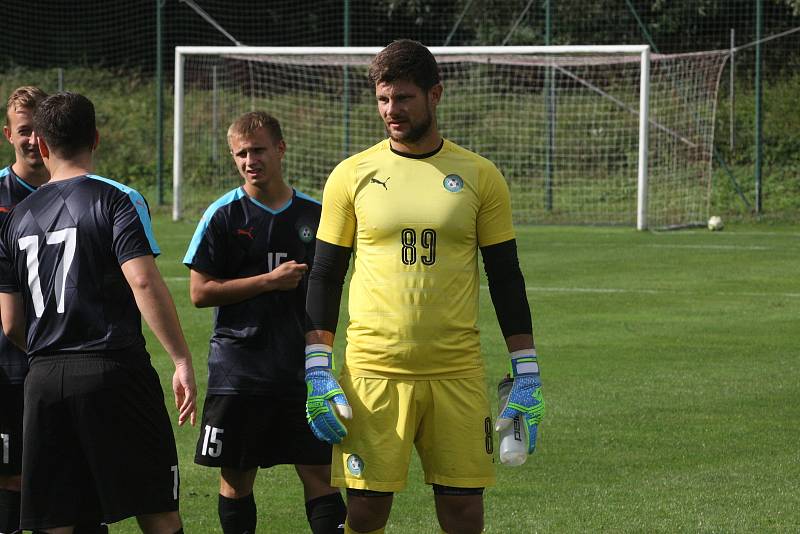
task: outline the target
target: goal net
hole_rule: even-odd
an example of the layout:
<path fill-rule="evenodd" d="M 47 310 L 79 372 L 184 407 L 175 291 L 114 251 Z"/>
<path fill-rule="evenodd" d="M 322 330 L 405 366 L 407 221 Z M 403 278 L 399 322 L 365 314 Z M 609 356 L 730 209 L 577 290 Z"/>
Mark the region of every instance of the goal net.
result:
<path fill-rule="evenodd" d="M 566 46 L 554 47 L 431 47 L 438 61 L 445 91 L 437 113 L 440 131 L 447 138 L 494 161 L 509 183 L 515 222 L 547 224 L 637 225 L 640 229 L 702 224 L 708 217 L 715 108 L 720 76 L 727 56 L 724 52 L 671 55 L 650 55 L 647 46 Z M 375 94 L 366 74 L 370 60 L 381 48 L 308 48 L 176 47 L 173 217 L 195 217 L 212 201 L 241 182 L 227 149 L 226 127 L 240 114 L 253 109 L 266 110 L 280 120 L 288 146 L 283 173 L 289 184 L 319 199 L 328 174 L 342 159 L 375 144 L 386 135 L 376 109 Z"/>

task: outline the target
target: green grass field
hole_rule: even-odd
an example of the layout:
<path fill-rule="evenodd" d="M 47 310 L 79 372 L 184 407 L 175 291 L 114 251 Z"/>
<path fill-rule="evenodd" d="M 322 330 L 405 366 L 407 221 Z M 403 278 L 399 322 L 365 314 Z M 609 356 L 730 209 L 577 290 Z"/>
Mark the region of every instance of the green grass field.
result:
<path fill-rule="evenodd" d="M 627 228 L 518 227 L 520 257 L 533 313 L 547 408 L 537 452 L 520 468 L 498 466 L 498 485 L 486 492 L 486 533 L 579 532 L 787 532 L 800 530 L 800 379 L 800 227 L 759 225 L 731 225 L 722 232 L 699 230 L 643 234 Z M 211 311 L 193 309 L 188 300 L 188 271 L 180 264 L 195 222 L 173 223 L 160 214 L 155 220 L 156 234 L 163 251 L 158 264 L 172 291 L 193 353 L 203 396 L 207 343 L 211 327 Z M 182 511 L 187 533 L 217 533 L 217 472 L 191 463 L 199 427 L 176 428 L 182 475 Z M 307 532 L 300 485 L 292 468 L 286 466 L 260 472 L 256 487 L 260 532 L 294 533 Z M 414 459 L 407 490 L 397 495 L 387 533 L 439 533 L 430 490 L 423 482 L 418 460 Z M 493 388 L 504 371 L 504 346 L 486 288 L 481 293 L 482 340 L 488 370 L 487 387 Z M 172 364 L 151 335 L 147 341 L 167 392 Z M 138 532 L 131 520 L 112 526 L 112 532 Z M 336 347 L 342 353 L 343 326 Z"/>

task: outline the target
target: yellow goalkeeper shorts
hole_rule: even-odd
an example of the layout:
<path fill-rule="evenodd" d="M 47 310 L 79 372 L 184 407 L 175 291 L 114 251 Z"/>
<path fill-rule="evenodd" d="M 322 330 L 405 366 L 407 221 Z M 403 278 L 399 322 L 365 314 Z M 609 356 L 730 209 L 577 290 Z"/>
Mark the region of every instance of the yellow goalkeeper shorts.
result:
<path fill-rule="evenodd" d="M 422 463 L 426 483 L 465 488 L 478 488 L 495 485 L 492 425 L 484 377 L 432 380 L 409 380 L 357 377 L 342 374 L 340 384 L 352 407 L 353 418 L 345 423 L 348 433 L 343 442 L 333 447 L 332 466 L 332 482 L 334 486 L 389 492 L 401 491 L 406 484 L 412 446 L 416 448 Z"/>

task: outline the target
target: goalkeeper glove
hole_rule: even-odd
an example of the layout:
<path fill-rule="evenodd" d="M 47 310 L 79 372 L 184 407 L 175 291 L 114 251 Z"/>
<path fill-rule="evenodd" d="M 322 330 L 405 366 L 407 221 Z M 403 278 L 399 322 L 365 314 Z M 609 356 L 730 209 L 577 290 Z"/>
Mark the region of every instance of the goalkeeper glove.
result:
<path fill-rule="evenodd" d="M 513 379 L 513 384 L 507 400 L 498 417 L 495 430 L 499 432 L 512 424 L 514 417 L 519 416 L 525 422 L 528 438 L 528 454 L 532 454 L 535 450 L 538 427 L 543 415 L 545 406 L 541 391 L 541 384 L 536 354 L 533 349 L 512 352 L 511 356 L 511 375 Z"/>
<path fill-rule="evenodd" d="M 348 419 L 352 418 L 352 410 L 338 382 L 332 373 L 334 365 L 331 346 L 319 344 L 307 346 L 305 350 L 305 378 L 307 389 L 306 416 L 312 431 L 317 438 L 331 444 L 341 442 L 348 432 L 338 416 Z"/>

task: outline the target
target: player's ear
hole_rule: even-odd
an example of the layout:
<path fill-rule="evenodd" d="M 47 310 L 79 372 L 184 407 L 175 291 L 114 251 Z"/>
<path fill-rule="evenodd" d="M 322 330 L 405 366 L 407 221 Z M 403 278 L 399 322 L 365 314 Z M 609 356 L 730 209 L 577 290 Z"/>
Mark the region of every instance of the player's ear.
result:
<path fill-rule="evenodd" d="M 11 132 L 7 125 L 3 127 L 3 131 L 4 137 L 9 141 L 7 142 L 11 143 Z"/>
<path fill-rule="evenodd" d="M 42 158 L 49 158 L 49 148 L 47 145 L 45 140 L 40 136 L 36 136 L 36 141 L 40 154 Z"/>
<path fill-rule="evenodd" d="M 100 138 L 99 131 L 95 128 L 94 143 L 93 141 L 92 151 L 96 150 L 99 144 Z"/>
<path fill-rule="evenodd" d="M 282 139 L 277 143 L 276 148 L 281 159 L 284 155 L 286 151 L 287 146 L 285 142 L 286 141 Z"/>
<path fill-rule="evenodd" d="M 440 83 L 438 83 L 431 88 L 428 93 L 432 103 L 435 105 L 439 103 L 443 92 L 443 85 Z"/>

